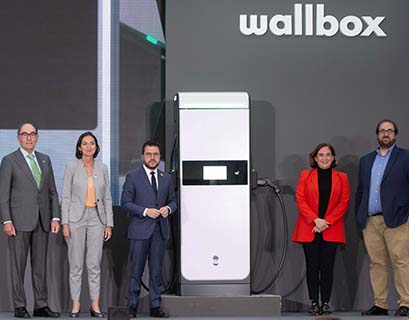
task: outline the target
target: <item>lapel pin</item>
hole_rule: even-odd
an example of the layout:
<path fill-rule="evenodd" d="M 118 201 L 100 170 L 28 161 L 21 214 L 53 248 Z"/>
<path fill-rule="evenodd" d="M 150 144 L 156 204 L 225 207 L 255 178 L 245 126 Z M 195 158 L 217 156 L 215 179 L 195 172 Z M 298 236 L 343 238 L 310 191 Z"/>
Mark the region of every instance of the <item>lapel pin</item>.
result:
<path fill-rule="evenodd" d="M 163 173 L 159 173 L 161 174 L 159 175 L 163 177 L 165 175 Z"/>

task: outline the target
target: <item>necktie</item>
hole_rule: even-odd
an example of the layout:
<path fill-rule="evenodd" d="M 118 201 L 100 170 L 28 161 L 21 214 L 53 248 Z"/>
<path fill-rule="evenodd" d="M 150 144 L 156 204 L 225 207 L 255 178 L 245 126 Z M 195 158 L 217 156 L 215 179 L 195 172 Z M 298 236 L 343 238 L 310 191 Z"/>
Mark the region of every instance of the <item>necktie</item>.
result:
<path fill-rule="evenodd" d="M 151 173 L 151 183 L 153 191 L 154 191 L 155 197 L 157 197 L 158 193 L 156 180 L 155 176 L 155 172 L 153 170 Z"/>
<path fill-rule="evenodd" d="M 30 163 L 31 167 L 34 177 L 35 180 L 38 188 L 40 187 L 41 179 L 41 173 L 37 164 L 32 154 L 29 154 L 28 157 L 30 159 Z"/>

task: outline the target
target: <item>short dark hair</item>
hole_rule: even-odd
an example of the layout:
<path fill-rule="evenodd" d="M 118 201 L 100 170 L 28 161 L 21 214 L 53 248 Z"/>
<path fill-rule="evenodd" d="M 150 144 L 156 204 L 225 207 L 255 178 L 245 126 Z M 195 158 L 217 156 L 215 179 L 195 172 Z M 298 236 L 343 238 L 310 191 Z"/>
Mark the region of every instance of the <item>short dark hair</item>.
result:
<path fill-rule="evenodd" d="M 146 147 L 149 146 L 155 146 L 159 148 L 159 152 L 160 150 L 160 144 L 156 141 L 152 140 L 148 140 L 143 144 L 142 149 L 142 154 L 143 156 Z"/>
<path fill-rule="evenodd" d="M 36 132 L 37 133 L 38 133 L 38 129 L 36 125 L 32 123 L 28 122 L 23 122 L 25 123 L 21 123 L 18 128 L 17 131 L 17 135 L 21 134 L 20 133 L 20 129 L 21 131 L 22 126 L 27 125 L 27 124 L 33 126 Z"/>
<path fill-rule="evenodd" d="M 337 166 L 338 162 L 336 158 L 336 155 L 334 147 L 331 144 L 327 143 L 319 143 L 309 155 L 309 160 L 311 168 L 316 168 L 319 166 L 318 165 L 315 160 L 315 158 L 317 155 L 320 149 L 324 147 L 328 147 L 334 157 L 334 159 L 331 164 L 332 169 L 333 168 Z"/>
<path fill-rule="evenodd" d="M 96 158 L 100 150 L 100 149 L 97 138 L 96 137 L 92 132 L 88 131 L 83 133 L 79 136 L 79 137 L 77 142 L 75 151 L 75 155 L 77 159 L 81 159 L 82 157 L 82 153 L 79 149 L 79 148 L 81 145 L 83 138 L 87 136 L 91 136 L 94 140 L 96 145 L 96 150 L 93 156 L 93 158 Z"/>
<path fill-rule="evenodd" d="M 379 134 L 379 129 L 380 125 L 386 122 L 387 122 L 391 123 L 394 127 L 395 135 L 399 134 L 398 133 L 398 127 L 394 121 L 389 119 L 384 119 L 382 120 L 377 124 L 376 129 L 376 134 Z"/>

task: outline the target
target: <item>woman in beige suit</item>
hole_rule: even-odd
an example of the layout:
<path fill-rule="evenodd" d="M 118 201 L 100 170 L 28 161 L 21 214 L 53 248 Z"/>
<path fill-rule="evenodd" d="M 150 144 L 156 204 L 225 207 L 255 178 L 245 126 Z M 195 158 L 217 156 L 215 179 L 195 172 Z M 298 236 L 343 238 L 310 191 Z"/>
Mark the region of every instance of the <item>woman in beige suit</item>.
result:
<path fill-rule="evenodd" d="M 92 317 L 103 317 L 99 307 L 100 275 L 100 267 L 102 255 L 103 242 L 109 240 L 112 234 L 113 218 L 108 170 L 107 166 L 95 160 L 100 150 L 96 137 L 90 132 L 84 132 L 79 138 L 76 145 L 76 159 L 69 162 L 66 167 L 63 186 L 61 210 L 63 233 L 68 245 L 68 257 L 70 269 L 69 278 L 72 303 L 72 310 L 69 317 L 75 318 L 79 317 L 80 307 L 80 295 L 84 252 L 86 247 L 86 262 L 91 302 L 90 313 Z"/>

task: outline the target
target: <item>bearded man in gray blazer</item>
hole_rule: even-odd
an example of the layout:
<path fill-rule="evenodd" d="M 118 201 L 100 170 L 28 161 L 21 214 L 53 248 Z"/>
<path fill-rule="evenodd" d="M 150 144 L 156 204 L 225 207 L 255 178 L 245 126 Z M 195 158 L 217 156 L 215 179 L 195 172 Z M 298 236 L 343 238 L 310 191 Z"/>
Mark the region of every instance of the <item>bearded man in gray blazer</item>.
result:
<path fill-rule="evenodd" d="M 53 171 L 50 158 L 46 155 L 34 150 L 38 139 L 38 130 L 33 124 L 25 123 L 17 130 L 17 138 L 21 147 L 3 158 L 0 168 L 0 216 L 4 231 L 8 237 L 11 261 L 11 272 L 13 295 L 13 299 L 15 310 L 14 316 L 20 318 L 31 318 L 26 308 L 26 298 L 24 290 L 24 276 L 29 248 L 31 252 L 31 263 L 34 298 L 34 309 L 33 316 L 46 317 L 60 317 L 59 313 L 51 310 L 48 306 L 47 298 L 46 267 L 47 248 L 49 231 L 53 233 L 58 233 L 60 226 L 59 222 L 60 218 L 59 206 Z"/>

